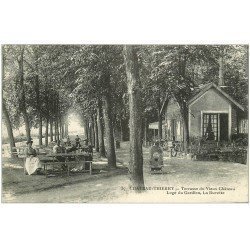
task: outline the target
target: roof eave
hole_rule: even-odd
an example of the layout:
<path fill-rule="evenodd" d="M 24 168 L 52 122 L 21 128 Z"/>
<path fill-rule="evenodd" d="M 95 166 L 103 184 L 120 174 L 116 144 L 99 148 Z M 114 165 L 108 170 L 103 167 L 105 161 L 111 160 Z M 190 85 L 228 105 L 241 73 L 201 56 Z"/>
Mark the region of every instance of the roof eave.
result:
<path fill-rule="evenodd" d="M 191 105 L 198 97 L 202 95 L 211 88 L 214 87 L 216 89 L 223 95 L 232 103 L 244 112 L 245 111 L 243 106 L 237 102 L 231 97 L 217 86 L 214 84 L 212 83 L 208 85 L 208 86 L 201 90 L 201 92 L 200 92 L 191 99 L 188 101 L 188 105 Z"/>

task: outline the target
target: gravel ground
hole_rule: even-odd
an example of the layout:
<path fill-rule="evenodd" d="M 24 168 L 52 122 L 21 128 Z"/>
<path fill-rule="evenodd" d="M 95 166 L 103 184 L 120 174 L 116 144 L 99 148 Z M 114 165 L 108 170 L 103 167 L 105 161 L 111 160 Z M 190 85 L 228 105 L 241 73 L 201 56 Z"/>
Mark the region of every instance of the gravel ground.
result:
<path fill-rule="evenodd" d="M 180 156 L 177 158 L 170 158 L 168 153 L 164 153 L 164 168 L 162 174 L 150 174 L 148 166 L 148 149 L 144 149 L 144 176 L 146 191 L 138 193 L 134 192 L 129 178 L 129 174 L 125 171 L 117 173 L 113 172 L 90 179 L 83 177 L 79 179 L 73 177 L 71 182 L 67 181 L 64 182 L 59 178 L 60 185 L 45 189 L 32 188 L 35 186 L 44 185 L 44 176 L 29 176 L 35 185 L 27 185 L 27 180 L 18 179 L 19 174 L 16 175 L 14 166 L 7 166 L 2 173 L 3 186 L 2 199 L 3 202 L 16 202 L 31 203 L 35 202 L 42 203 L 59 203 L 63 202 L 70 203 L 168 203 L 189 203 L 218 202 L 222 203 L 235 202 L 248 202 L 248 166 L 242 164 L 226 162 L 206 161 L 193 161 Z M 117 156 L 121 169 L 128 166 L 129 152 L 127 143 L 121 145 L 121 149 L 117 150 Z M 21 187 L 26 185 L 26 191 Z M 31 187 L 30 191 L 27 186 Z M 52 182 L 51 183 L 55 182 L 55 178 Z M 13 173 L 8 175 L 11 171 Z"/>

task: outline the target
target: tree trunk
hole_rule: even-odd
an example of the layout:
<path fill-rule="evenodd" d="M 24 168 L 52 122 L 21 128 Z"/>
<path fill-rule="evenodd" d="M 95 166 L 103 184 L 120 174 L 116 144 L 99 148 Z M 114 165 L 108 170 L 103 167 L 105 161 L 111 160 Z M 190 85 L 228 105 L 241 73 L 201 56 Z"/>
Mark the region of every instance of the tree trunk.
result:
<path fill-rule="evenodd" d="M 38 53 L 36 45 L 35 47 L 34 45 L 33 49 L 35 61 L 35 69 L 36 73 L 35 78 L 35 85 L 36 103 L 36 107 L 38 116 L 39 130 L 39 146 L 43 145 L 42 144 L 42 116 L 41 111 L 40 94 L 40 85 L 38 71 Z"/>
<path fill-rule="evenodd" d="M 54 124 L 55 136 L 55 140 L 58 141 L 59 139 L 59 135 L 58 126 L 58 122 L 56 118 Z"/>
<path fill-rule="evenodd" d="M 158 113 L 158 139 L 161 140 L 162 138 L 162 117 L 161 113 Z"/>
<path fill-rule="evenodd" d="M 98 101 L 97 114 L 97 121 L 98 133 L 99 147 L 99 151 L 100 157 L 106 157 L 105 151 L 104 138 L 104 132 L 102 120 L 102 112 L 101 105 L 100 101 Z"/>
<path fill-rule="evenodd" d="M 120 120 L 120 141 L 122 142 L 124 140 L 123 127 L 123 122 L 121 117 Z"/>
<path fill-rule="evenodd" d="M 8 137 L 9 137 L 10 150 L 11 154 L 11 158 L 17 157 L 17 155 L 13 154 L 13 148 L 15 147 L 15 143 L 12 126 L 8 110 L 7 111 L 6 103 L 3 97 L 2 98 L 2 104 L 3 114 L 5 118 L 5 124 L 7 128 Z M 5 76 L 5 64 L 6 60 L 5 55 L 5 48 L 6 47 L 2 46 L 2 79 L 4 82 Z"/>
<path fill-rule="evenodd" d="M 48 129 L 49 125 L 48 118 L 46 118 L 45 125 L 45 146 L 48 146 Z"/>
<path fill-rule="evenodd" d="M 57 137 L 56 124 L 56 120 L 54 120 L 54 137 L 55 141 L 57 141 Z"/>
<path fill-rule="evenodd" d="M 62 116 L 61 121 L 61 128 L 62 134 L 62 138 L 65 138 L 65 134 L 64 125 L 64 119 Z"/>
<path fill-rule="evenodd" d="M 142 140 L 142 108 L 141 103 L 142 105 L 141 94 L 141 87 L 139 73 L 137 56 L 133 46 L 129 45 L 124 45 L 124 57 L 126 69 L 127 81 L 129 100 L 130 122 L 129 121 L 130 127 L 130 164 L 131 178 L 133 185 L 138 188 L 136 191 L 142 191 L 144 187 L 143 168 L 143 163 Z"/>
<path fill-rule="evenodd" d="M 219 87 L 224 86 L 224 67 L 223 56 L 221 55 L 219 59 L 219 84 L 217 85 L 221 86 Z"/>
<path fill-rule="evenodd" d="M 91 125 L 88 120 L 88 134 L 89 142 L 92 146 L 92 130 Z"/>
<path fill-rule="evenodd" d="M 115 150 L 114 137 L 112 120 L 111 105 L 111 103 L 109 91 L 107 91 L 103 96 L 103 108 L 105 129 L 106 141 L 107 156 L 108 162 L 108 166 L 111 167 L 116 167 L 116 157 Z M 109 87 L 110 81 L 110 77 L 107 73 L 105 76 L 105 82 Z"/>
<path fill-rule="evenodd" d="M 5 126 L 6 124 L 9 140 L 11 156 L 13 158 L 18 156 L 13 154 L 13 149 L 15 146 L 15 141 L 14 139 L 12 126 L 9 115 L 4 99 L 2 103 L 3 107 L 3 114 L 5 118 Z"/>
<path fill-rule="evenodd" d="M 35 85 L 36 101 L 37 102 L 36 105 L 38 115 L 39 129 L 39 146 L 43 145 L 42 144 L 42 118 L 40 104 L 40 90 L 39 77 L 37 74 L 35 77 Z M 36 63 L 35 61 L 36 66 L 36 70 L 38 70 L 37 62 L 38 58 L 36 54 L 35 57 L 36 55 Z"/>
<path fill-rule="evenodd" d="M 87 118 L 84 118 L 83 124 L 84 126 L 84 132 L 85 138 L 88 142 L 89 140 L 89 134 L 88 123 Z"/>
<path fill-rule="evenodd" d="M 163 137 L 162 125 L 163 115 L 168 104 L 169 100 L 169 94 L 166 94 L 165 99 L 164 98 L 162 105 L 159 97 L 158 113 L 158 135 L 160 141 Z"/>
<path fill-rule="evenodd" d="M 147 136 L 148 132 L 148 125 L 147 120 L 145 117 L 144 124 L 145 128 L 144 129 L 144 142 L 145 148 L 147 145 L 147 140 L 148 134 Z"/>
<path fill-rule="evenodd" d="M 94 126 L 95 140 L 95 146 L 96 152 L 99 152 L 99 144 L 98 131 L 97 120 L 95 115 L 94 117 Z"/>
<path fill-rule="evenodd" d="M 96 142 L 95 137 L 95 123 L 93 115 L 91 118 L 92 135 L 92 146 L 95 147 L 95 140 Z"/>
<path fill-rule="evenodd" d="M 20 106 L 20 110 L 23 115 L 25 126 L 27 140 L 31 139 L 30 127 L 29 120 L 26 108 L 26 99 L 24 85 L 24 80 L 23 63 L 24 52 L 24 48 L 23 46 L 21 47 L 20 56 L 17 61 L 18 61 L 18 65 L 19 71 L 18 69 L 19 75 L 18 82 L 20 86 L 20 97 L 19 102 Z"/>
<path fill-rule="evenodd" d="M 42 118 L 40 114 L 39 116 L 39 146 L 43 145 L 42 144 Z"/>
<path fill-rule="evenodd" d="M 188 153 L 189 143 L 189 138 L 188 123 L 188 119 L 185 117 L 183 125 L 184 127 L 184 149 L 185 153 Z"/>
<path fill-rule="evenodd" d="M 66 114 L 65 119 L 65 136 L 68 136 L 68 117 Z"/>
<path fill-rule="evenodd" d="M 61 117 L 59 117 L 59 121 L 58 125 L 59 129 L 59 133 L 60 141 L 63 137 L 62 132 L 62 124 Z"/>
<path fill-rule="evenodd" d="M 185 108 L 181 109 L 181 112 L 183 120 L 184 137 L 184 149 L 185 153 L 188 153 L 189 143 L 189 137 L 188 122 L 188 109 L 187 107 L 183 107 Z"/>
<path fill-rule="evenodd" d="M 60 140 L 60 136 L 59 127 L 59 122 L 57 117 L 56 124 L 56 134 L 57 140 Z"/>
<path fill-rule="evenodd" d="M 29 121 L 27 113 L 26 113 L 24 110 L 23 115 L 25 126 L 27 140 L 31 139 L 31 135 Z"/>
<path fill-rule="evenodd" d="M 50 140 L 52 143 L 53 139 L 53 120 L 51 117 L 50 122 Z"/>

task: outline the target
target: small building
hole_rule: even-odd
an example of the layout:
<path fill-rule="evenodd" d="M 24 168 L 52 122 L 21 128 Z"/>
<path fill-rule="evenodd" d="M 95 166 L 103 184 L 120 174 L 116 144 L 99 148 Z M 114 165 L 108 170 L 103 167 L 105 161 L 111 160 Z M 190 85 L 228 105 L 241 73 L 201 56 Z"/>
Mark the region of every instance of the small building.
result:
<path fill-rule="evenodd" d="M 150 136 L 152 139 L 154 141 L 158 139 L 158 122 L 153 122 L 155 123 L 150 123 L 148 129 L 149 127 L 150 132 L 151 130 Z M 162 135 L 164 139 L 165 137 L 165 127 L 166 126 L 162 125 Z"/>
<path fill-rule="evenodd" d="M 189 137 L 202 137 L 209 138 L 209 140 L 222 141 L 230 141 L 233 134 L 242 133 L 248 133 L 248 120 L 244 111 L 244 107 L 227 94 L 227 93 L 215 84 L 207 84 L 188 101 L 188 123 Z M 165 114 L 164 130 L 165 138 L 169 140 L 182 141 L 184 137 L 183 126 L 183 121 L 178 103 L 173 99 L 171 99 L 166 109 Z"/>

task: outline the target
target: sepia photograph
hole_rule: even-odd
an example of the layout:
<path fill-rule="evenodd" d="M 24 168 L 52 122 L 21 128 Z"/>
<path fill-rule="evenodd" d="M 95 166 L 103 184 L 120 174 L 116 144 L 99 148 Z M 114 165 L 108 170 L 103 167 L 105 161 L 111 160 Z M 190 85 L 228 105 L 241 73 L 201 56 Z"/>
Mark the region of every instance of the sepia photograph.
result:
<path fill-rule="evenodd" d="M 2 152 L 0 156 L 1 172 L 0 201 L 0 249 L 44 250 L 48 248 L 64 250 L 92 249 L 127 250 L 133 249 L 152 250 L 170 249 L 175 250 L 248 249 L 250 217 L 249 208 L 249 37 L 249 0 L 234 1 L 214 0 L 207 1 L 131 0 L 82 0 L 62 1 L 2 0 L 0 4 L 0 74 L 1 136 Z"/>
<path fill-rule="evenodd" d="M 249 46 L 245 44 L 173 44 L 143 44 L 139 45 L 121 44 L 5 44 L 1 46 L 2 70 L 2 203 L 235 203 L 247 203 L 249 195 L 248 169 L 248 66 Z"/>

